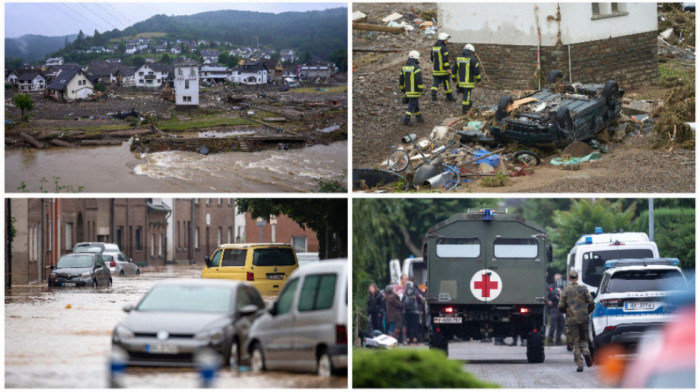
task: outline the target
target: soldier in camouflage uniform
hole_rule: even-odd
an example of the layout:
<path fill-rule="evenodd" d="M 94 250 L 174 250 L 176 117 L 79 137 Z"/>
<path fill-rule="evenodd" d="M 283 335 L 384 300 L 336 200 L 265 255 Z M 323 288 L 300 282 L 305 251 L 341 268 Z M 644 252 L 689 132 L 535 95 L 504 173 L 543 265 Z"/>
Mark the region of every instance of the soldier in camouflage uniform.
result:
<path fill-rule="evenodd" d="M 562 292 L 558 306 L 559 311 L 566 314 L 566 334 L 567 340 L 572 346 L 574 357 L 578 372 L 583 371 L 583 359 L 588 367 L 592 366 L 592 361 L 589 350 L 588 345 L 589 314 L 593 311 L 594 307 L 592 296 L 586 287 L 577 284 L 578 277 L 578 273 L 573 269 L 569 271 L 569 284 Z"/>

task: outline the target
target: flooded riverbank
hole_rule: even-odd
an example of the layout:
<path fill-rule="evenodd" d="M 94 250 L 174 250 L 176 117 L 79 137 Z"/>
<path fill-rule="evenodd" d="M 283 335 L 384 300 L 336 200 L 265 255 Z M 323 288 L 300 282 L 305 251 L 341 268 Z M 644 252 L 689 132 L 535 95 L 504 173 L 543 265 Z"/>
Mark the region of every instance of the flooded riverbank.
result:
<path fill-rule="evenodd" d="M 328 181 L 345 175 L 347 167 L 347 142 L 336 142 L 328 145 L 319 145 L 286 151 L 268 150 L 251 153 L 241 152 L 230 152 L 207 155 L 183 151 L 173 151 L 145 154 L 131 153 L 126 143 L 116 147 L 85 147 L 78 149 L 53 148 L 42 150 L 6 150 L 5 169 L 6 192 L 17 192 L 24 182 L 27 191 L 40 192 L 43 177 L 49 181 L 43 184 L 44 191 L 55 192 L 54 177 L 61 177 L 58 181 L 60 186 L 84 187 L 84 192 L 310 192 L 318 190 L 318 179 Z"/>

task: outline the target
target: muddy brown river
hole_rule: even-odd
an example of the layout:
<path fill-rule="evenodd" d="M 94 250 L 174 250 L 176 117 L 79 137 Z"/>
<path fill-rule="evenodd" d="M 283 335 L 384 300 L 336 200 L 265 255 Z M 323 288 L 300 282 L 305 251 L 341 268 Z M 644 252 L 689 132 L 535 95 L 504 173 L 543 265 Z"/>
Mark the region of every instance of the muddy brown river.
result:
<path fill-rule="evenodd" d="M 5 169 L 6 192 L 17 192 L 23 181 L 28 192 L 41 192 L 42 178 L 47 178 L 42 189 L 51 192 L 55 191 L 54 177 L 59 177 L 60 186 L 84 187 L 84 192 L 253 192 L 315 192 L 319 187 L 318 180 L 327 181 L 341 177 L 345 182 L 347 167 L 347 142 L 336 142 L 328 145 L 319 145 L 285 151 L 275 149 L 250 153 L 240 152 L 231 152 L 203 155 L 194 152 L 174 151 L 147 154 L 131 153 L 127 143 L 114 147 L 85 147 L 78 149 L 52 148 L 44 150 L 29 149 L 21 150 L 6 150 Z"/>
<path fill-rule="evenodd" d="M 108 384 L 108 361 L 111 350 L 111 334 L 115 325 L 127 315 L 122 310 L 123 306 L 136 303 L 154 283 L 160 280 L 174 278 L 197 278 L 201 272 L 201 266 L 194 265 L 160 268 L 143 268 L 140 277 L 113 277 L 113 288 L 86 289 L 66 288 L 49 290 L 46 283 L 34 285 L 17 286 L 5 291 L 5 388 L 106 388 Z M 256 374 L 244 371 L 237 374 L 227 369 L 219 372 L 212 386 L 224 388 L 251 388 L 255 387 L 278 388 L 347 388 L 347 377 L 332 377 L 325 379 L 309 374 L 278 372 L 267 372 Z M 197 388 L 199 384 L 199 373 L 193 368 L 134 368 L 128 370 L 122 384 L 129 388 Z M 267 295 L 263 297 L 267 302 L 275 297 Z"/>

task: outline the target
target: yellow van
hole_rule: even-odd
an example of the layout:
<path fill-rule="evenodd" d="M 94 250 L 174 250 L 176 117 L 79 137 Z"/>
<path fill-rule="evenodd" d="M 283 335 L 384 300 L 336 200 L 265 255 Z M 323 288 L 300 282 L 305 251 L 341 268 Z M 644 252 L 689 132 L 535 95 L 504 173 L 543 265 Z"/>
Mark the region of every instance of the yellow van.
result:
<path fill-rule="evenodd" d="M 227 279 L 245 281 L 255 286 L 261 293 L 270 292 L 277 292 L 281 289 L 292 272 L 298 268 L 298 263 L 294 249 L 290 244 L 268 243 L 252 244 L 222 244 L 216 249 L 211 257 L 205 259 L 206 267 L 202 270 L 201 278 Z"/>

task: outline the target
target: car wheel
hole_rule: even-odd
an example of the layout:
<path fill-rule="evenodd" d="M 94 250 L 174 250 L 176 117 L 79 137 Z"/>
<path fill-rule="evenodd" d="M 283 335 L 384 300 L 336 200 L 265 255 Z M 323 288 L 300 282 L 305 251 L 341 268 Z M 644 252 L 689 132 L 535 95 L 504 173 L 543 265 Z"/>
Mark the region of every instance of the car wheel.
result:
<path fill-rule="evenodd" d="M 251 372 L 261 372 L 265 370 L 265 366 L 264 357 L 261 346 L 256 343 L 252 351 L 251 358 Z"/>
<path fill-rule="evenodd" d="M 612 80 L 610 80 L 605 83 L 603 90 L 603 97 L 604 95 L 606 105 L 609 109 L 614 110 L 620 98 L 620 92 L 619 88 L 618 83 Z"/>
<path fill-rule="evenodd" d="M 513 102 L 512 96 L 502 96 L 499 101 L 495 115 L 496 122 L 499 122 L 508 117 L 509 111 L 508 113 L 508 108 Z"/>
<path fill-rule="evenodd" d="M 557 70 L 551 70 L 547 75 L 546 83 L 551 84 L 559 82 L 563 77 L 563 75 L 561 71 Z"/>
<path fill-rule="evenodd" d="M 317 361 L 317 375 L 320 377 L 330 377 L 332 373 L 332 364 L 329 356 L 324 349 L 320 354 Z"/>

